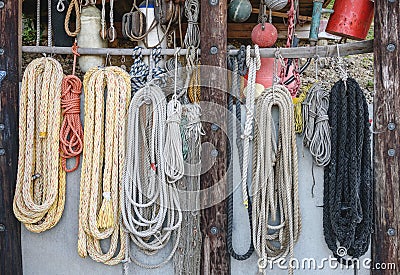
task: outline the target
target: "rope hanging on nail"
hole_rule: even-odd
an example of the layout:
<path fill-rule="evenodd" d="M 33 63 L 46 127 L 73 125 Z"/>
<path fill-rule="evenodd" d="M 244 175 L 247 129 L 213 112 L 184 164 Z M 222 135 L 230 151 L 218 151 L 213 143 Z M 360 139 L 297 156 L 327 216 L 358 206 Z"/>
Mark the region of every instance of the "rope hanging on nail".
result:
<path fill-rule="evenodd" d="M 292 98 L 294 106 L 294 119 L 295 129 L 295 133 L 300 134 L 303 132 L 303 127 L 304 127 L 303 123 L 302 108 L 302 104 L 306 98 L 307 94 L 307 89 L 306 89 L 297 97 Z"/>
<path fill-rule="evenodd" d="M 66 180 L 59 156 L 59 139 L 61 116 L 61 105 L 60 101 L 63 73 L 61 65 L 56 59 L 43 57 L 32 61 L 25 70 L 22 82 L 19 103 L 19 150 L 17 179 L 13 207 L 14 213 L 18 220 L 22 222 L 29 231 L 39 233 L 54 227 L 60 219 L 64 209 Z"/>
<path fill-rule="evenodd" d="M 298 193 L 298 168 L 296 138 L 294 131 L 293 105 L 290 93 L 284 86 L 278 85 L 266 89 L 257 101 L 257 111 L 253 153 L 253 180 L 252 184 L 253 206 L 253 243 L 259 258 L 260 273 L 264 271 L 269 261 L 275 262 L 288 256 L 293 260 L 294 254 L 294 246 L 298 239 L 301 229 L 301 222 Z M 278 107 L 279 113 L 279 124 L 277 134 L 272 114 L 272 107 Z M 289 267 L 289 274 L 293 274 L 293 269 Z"/>
<path fill-rule="evenodd" d="M 347 263 L 336 253 L 339 246 L 347 249 L 347 255 L 357 259 L 365 254 L 368 249 L 373 225 L 372 198 L 373 186 L 372 182 L 371 141 L 368 105 L 362 90 L 353 78 L 345 78 L 335 83 L 330 93 L 328 114 L 331 133 L 332 154 L 329 165 L 325 167 L 324 176 L 324 198 L 323 221 L 325 241 L 332 252 L 343 263 Z"/>
<path fill-rule="evenodd" d="M 80 99 L 82 84 L 80 79 L 75 74 L 76 56 L 79 56 L 77 49 L 76 41 L 71 49 L 74 55 L 73 74 L 63 77 L 62 87 L 61 104 L 63 119 L 60 132 L 60 153 L 62 161 L 62 166 L 65 172 L 73 172 L 79 167 L 80 161 L 80 155 L 83 149 L 83 130 L 80 118 Z M 67 168 L 66 159 L 75 158 L 75 165 L 69 169 Z"/>
<path fill-rule="evenodd" d="M 80 187 L 79 221 L 78 238 L 78 254 L 82 257 L 90 256 L 94 260 L 109 265 L 116 265 L 124 258 L 126 247 L 126 235 L 120 223 L 121 217 L 119 204 L 123 170 L 123 165 L 125 161 L 125 145 L 126 121 L 131 91 L 129 75 L 119 67 L 112 67 L 100 68 L 94 67 L 86 73 L 84 78 L 85 110 L 84 128 L 85 130 L 83 156 Z M 110 244 L 106 253 L 99 244 L 104 240 L 109 240 Z"/>
<path fill-rule="evenodd" d="M 238 57 L 229 56 L 228 61 L 228 67 L 232 72 L 231 74 L 232 88 L 228 98 L 228 124 L 227 122 L 228 130 L 228 140 L 232 141 L 234 140 L 233 125 L 233 120 L 235 119 L 233 116 L 233 99 L 236 98 L 236 142 L 238 151 L 240 167 L 242 170 L 243 160 L 243 148 L 241 136 L 241 107 L 240 96 L 241 78 L 246 74 L 246 70 L 239 70 L 239 67 L 243 68 L 243 64 L 237 64 L 241 62 L 245 63 L 245 48 L 244 46 L 239 49 Z M 227 212 L 227 248 L 230 255 L 237 260 L 246 260 L 251 256 L 254 250 L 252 235 L 252 205 L 250 199 L 248 202 L 248 209 L 247 207 L 249 221 L 250 235 L 250 243 L 247 252 L 243 254 L 237 254 L 233 247 L 232 239 L 233 229 L 233 195 L 234 189 L 233 184 L 234 180 L 233 159 L 233 144 L 227 145 L 228 171 L 227 177 L 228 189 Z"/>

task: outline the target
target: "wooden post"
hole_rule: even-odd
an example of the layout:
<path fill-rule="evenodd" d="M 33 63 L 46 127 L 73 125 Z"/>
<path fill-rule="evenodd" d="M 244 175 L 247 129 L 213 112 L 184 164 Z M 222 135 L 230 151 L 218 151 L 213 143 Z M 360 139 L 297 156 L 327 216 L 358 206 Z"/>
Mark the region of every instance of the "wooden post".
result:
<path fill-rule="evenodd" d="M 203 167 L 212 167 L 207 173 L 201 176 L 201 186 L 203 190 L 212 186 L 217 187 L 201 197 L 202 205 L 206 207 L 201 214 L 201 227 L 203 238 L 201 270 L 201 274 L 229 274 L 230 268 L 230 258 L 226 246 L 226 234 L 227 222 L 225 197 L 227 197 L 225 176 L 226 172 L 226 109 L 227 97 L 226 93 L 227 79 L 226 64 L 227 52 L 227 0 L 201 0 L 201 58 L 202 66 L 217 66 L 213 68 L 208 67 L 201 70 L 202 96 L 202 121 L 206 133 L 202 140 L 203 143 L 207 142 L 213 145 L 215 150 L 202 150 L 202 157 Z M 215 201 L 221 201 L 214 205 Z M 205 120 L 211 122 L 206 124 Z M 214 103 L 216 107 L 212 107 Z"/>
<path fill-rule="evenodd" d="M 20 19 L 21 1 L 13 0 L 0 0 L 0 33 L 0 48 L 4 51 L 0 58 L 0 71 L 6 71 L 6 76 L 0 85 L 0 182 L 0 274 L 22 274 L 22 266 L 20 224 L 13 215 L 13 201 L 16 179 L 18 155 L 18 107 L 19 79 L 20 43 L 18 35 L 20 32 Z"/>
<path fill-rule="evenodd" d="M 374 159 L 375 203 L 375 228 L 372 243 L 372 264 L 385 265 L 393 262 L 396 266 L 395 270 L 372 269 L 372 274 L 381 275 L 388 274 L 400 274 L 400 217 L 399 213 L 400 205 L 400 167 L 399 163 L 400 157 L 400 118 L 399 114 L 400 108 L 400 40 L 399 31 L 400 1 L 375 1 L 375 41 L 374 45 L 375 79 L 374 117 Z"/>

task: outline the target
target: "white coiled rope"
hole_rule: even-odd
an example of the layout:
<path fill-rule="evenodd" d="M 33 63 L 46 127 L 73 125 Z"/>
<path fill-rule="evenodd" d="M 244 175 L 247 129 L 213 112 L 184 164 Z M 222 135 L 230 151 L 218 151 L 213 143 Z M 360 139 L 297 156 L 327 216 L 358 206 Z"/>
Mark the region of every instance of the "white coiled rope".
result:
<path fill-rule="evenodd" d="M 184 40 L 184 44 L 187 49 L 191 46 L 195 47 L 197 49 L 200 45 L 200 30 L 198 24 L 198 20 L 200 9 L 199 1 L 197 0 L 186 0 L 185 3 L 185 15 L 188 21 L 187 31 Z"/>
<path fill-rule="evenodd" d="M 292 99 L 288 90 L 283 86 L 277 85 L 272 88 L 266 89 L 257 102 L 257 111 L 255 133 L 255 139 L 253 159 L 253 181 L 252 185 L 253 205 L 253 237 L 255 250 L 259 257 L 259 263 L 260 272 L 264 272 L 268 262 L 274 261 L 284 258 L 288 255 L 293 258 L 294 245 L 298 239 L 301 228 L 298 194 L 298 170 L 296 140 L 294 129 L 294 120 Z M 279 111 L 279 125 L 278 132 L 276 134 L 272 114 L 272 107 L 277 107 Z M 293 269 L 289 269 L 289 274 L 293 273 Z"/>
<path fill-rule="evenodd" d="M 246 208 L 248 208 L 248 200 L 247 181 L 249 162 L 249 150 L 250 140 L 252 140 L 254 114 L 255 94 L 255 86 L 256 72 L 260 69 L 261 65 L 259 49 L 258 45 L 255 45 L 255 50 L 254 48 L 255 56 L 251 58 L 251 46 L 247 46 L 246 57 L 246 64 L 249 69 L 246 99 L 246 117 L 243 135 L 242 134 L 243 144 L 243 162 L 242 179 L 241 181 L 242 185 L 243 203 Z"/>
<path fill-rule="evenodd" d="M 182 215 L 176 187 L 174 183 L 166 184 L 164 148 L 166 136 L 166 101 L 163 91 L 157 86 L 153 84 L 147 84 L 137 91 L 132 99 L 129 110 L 128 121 L 126 161 L 122 188 L 121 205 L 123 223 L 128 234 L 126 239 L 127 247 L 125 258 L 127 262 L 132 261 L 140 267 L 151 269 L 163 266 L 172 258 L 176 250 L 180 238 Z M 153 255 L 166 246 L 173 235 L 175 239 L 175 243 L 169 256 L 159 264 L 151 265 L 142 263 L 130 254 L 130 239 L 134 242 L 141 251 L 147 255 Z"/>
<path fill-rule="evenodd" d="M 318 82 L 311 87 L 303 104 L 303 115 L 305 127 L 303 141 L 304 146 L 309 147 L 311 153 L 315 161 L 318 166 L 325 166 L 329 164 L 331 156 L 331 137 L 328 114 L 330 90 L 325 83 Z"/>

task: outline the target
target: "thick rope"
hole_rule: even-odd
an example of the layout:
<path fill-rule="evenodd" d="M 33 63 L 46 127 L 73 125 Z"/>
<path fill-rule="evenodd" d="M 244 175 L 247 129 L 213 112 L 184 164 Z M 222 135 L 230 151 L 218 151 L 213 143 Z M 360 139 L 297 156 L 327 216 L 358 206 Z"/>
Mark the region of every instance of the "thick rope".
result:
<path fill-rule="evenodd" d="M 59 139 L 61 116 L 61 106 L 60 99 L 63 74 L 61 64 L 54 59 L 45 57 L 33 60 L 25 69 L 21 87 L 19 106 L 19 150 L 17 180 L 13 208 L 15 216 L 24 224 L 29 231 L 39 233 L 54 227 L 58 222 L 63 212 L 65 200 L 65 190 L 66 180 L 59 156 Z"/>
<path fill-rule="evenodd" d="M 324 180 L 324 201 L 323 216 L 324 234 L 327 245 L 336 257 L 340 258 L 336 250 L 339 246 L 347 248 L 347 255 L 358 259 L 368 250 L 373 224 L 373 211 L 372 207 L 373 195 L 370 128 L 368 106 L 362 90 L 354 79 L 349 78 L 344 81 L 340 80 L 333 86 L 330 95 L 328 114 L 331 131 L 332 152 L 330 164 L 325 167 Z"/>
<path fill-rule="evenodd" d="M 321 82 L 318 82 L 309 89 L 306 100 L 302 103 L 303 107 L 304 129 L 303 144 L 310 149 L 310 152 L 314 158 L 315 161 L 318 166 L 325 166 L 329 164 L 331 156 L 331 130 L 329 124 L 328 110 L 329 106 L 329 98 L 330 92 L 326 84 Z"/>
<path fill-rule="evenodd" d="M 121 186 L 123 170 L 123 165 L 125 161 L 125 144 L 126 120 L 131 91 L 129 75 L 119 67 L 112 67 L 100 68 L 94 67 L 85 74 L 84 81 L 85 105 L 85 118 L 84 129 L 85 129 L 83 158 L 81 175 L 78 244 L 78 252 L 81 257 L 85 257 L 89 254 L 93 260 L 109 265 L 114 265 L 120 263 L 125 254 L 126 235 L 122 227 L 119 203 L 121 194 Z M 105 254 L 100 245 L 101 240 L 110 239 L 109 250 Z"/>
<path fill-rule="evenodd" d="M 246 208 L 248 208 L 248 202 L 247 181 L 249 161 L 249 145 L 252 138 L 254 113 L 255 93 L 255 87 L 256 71 L 260 70 L 261 64 L 259 50 L 258 45 L 255 45 L 255 57 L 251 57 L 251 47 L 247 45 L 246 56 L 246 64 L 249 69 L 246 100 L 246 119 L 244 129 L 242 136 L 243 142 L 243 158 L 242 183 L 243 203 Z"/>
<path fill-rule="evenodd" d="M 75 75 L 76 56 L 78 55 L 76 42 L 73 44 L 72 50 L 74 54 L 73 74 L 64 77 L 62 84 L 61 106 L 63 110 L 62 114 L 63 116 L 63 120 L 60 132 L 60 154 L 61 156 L 63 169 L 67 172 L 73 172 L 79 167 L 80 159 L 80 155 L 83 149 L 83 130 L 80 118 L 80 98 L 82 85 L 81 80 Z M 67 167 L 66 160 L 70 158 L 75 158 L 75 166 L 69 170 Z"/>
<path fill-rule="evenodd" d="M 301 228 L 301 221 L 298 196 L 298 170 L 296 140 L 294 129 L 293 104 L 289 91 L 283 86 L 277 85 L 272 88 L 266 89 L 257 102 L 257 126 L 255 130 L 255 137 L 253 165 L 254 170 L 252 187 L 253 203 L 253 234 L 254 246 L 259 258 L 260 273 L 265 268 L 269 261 L 273 262 L 288 256 L 292 259 L 294 255 L 294 245 L 298 239 Z M 272 113 L 272 109 L 275 105 L 279 110 L 279 127 L 276 134 Z M 289 274 L 294 273 L 290 267 Z"/>
<path fill-rule="evenodd" d="M 81 22 L 80 5 L 78 1 L 79 0 L 71 0 L 68 8 L 64 23 L 64 27 L 66 32 L 68 36 L 75 37 L 78 35 L 81 29 Z M 76 23 L 75 31 L 71 31 L 69 27 L 69 25 L 73 9 L 75 9 Z"/>
<path fill-rule="evenodd" d="M 246 260 L 251 256 L 254 250 L 252 235 L 252 205 L 250 199 L 248 203 L 248 213 L 250 232 L 250 243 L 247 252 L 243 254 L 237 254 L 234 249 L 232 241 L 233 225 L 233 205 L 234 201 L 233 194 L 233 183 L 234 179 L 233 170 L 233 146 L 232 142 L 234 138 L 233 131 L 233 99 L 236 95 L 236 141 L 239 157 L 240 167 L 242 167 L 243 161 L 243 149 L 241 137 L 241 110 L 240 95 L 241 77 L 244 75 L 239 75 L 238 62 L 242 62 L 245 60 L 240 60 L 241 56 L 237 57 L 229 57 L 228 62 L 228 68 L 232 70 L 231 76 L 232 86 L 231 93 L 228 98 L 228 135 L 230 142 L 227 148 L 228 168 L 228 172 L 227 179 L 228 187 L 227 216 L 227 248 L 230 255 L 237 260 Z M 240 52 L 245 52 L 243 47 Z"/>
<path fill-rule="evenodd" d="M 143 47 L 136 46 L 133 50 L 133 52 L 132 56 L 134 60 L 129 73 L 131 78 L 131 82 L 132 92 L 134 93 L 144 86 L 147 82 L 147 78 L 149 74 L 149 66 L 143 61 L 142 48 Z"/>
<path fill-rule="evenodd" d="M 151 269 L 163 266 L 172 258 L 178 246 L 181 232 L 182 213 L 180 209 L 178 194 L 175 183 L 167 184 L 165 172 L 165 160 L 164 151 L 166 123 L 166 101 L 163 91 L 157 86 L 150 83 L 146 85 L 134 94 L 129 108 L 128 121 L 126 156 L 121 204 L 123 223 L 128 234 L 126 241 L 128 249 L 125 256 L 126 261 L 132 261 L 138 266 Z M 154 255 L 167 245 L 172 236 L 175 238 L 171 253 L 161 263 L 153 265 L 142 263 L 129 252 L 130 239 L 145 255 Z"/>

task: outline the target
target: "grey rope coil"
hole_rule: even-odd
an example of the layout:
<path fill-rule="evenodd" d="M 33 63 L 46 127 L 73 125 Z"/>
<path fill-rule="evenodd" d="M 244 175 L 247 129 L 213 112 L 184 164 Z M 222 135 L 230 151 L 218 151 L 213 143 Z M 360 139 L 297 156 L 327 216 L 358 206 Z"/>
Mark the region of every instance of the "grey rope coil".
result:
<path fill-rule="evenodd" d="M 347 249 L 347 255 L 354 258 L 359 258 L 368 250 L 373 223 L 373 214 L 372 210 L 373 192 L 371 160 L 371 142 L 368 106 L 362 90 L 354 79 L 345 77 L 344 81 L 340 80 L 332 87 L 328 112 L 331 135 L 332 151 L 330 164 L 324 168 L 324 194 L 323 223 L 325 240 L 329 248 L 338 259 L 344 264 L 349 263 L 337 255 L 337 250 L 339 246 Z"/>
<path fill-rule="evenodd" d="M 230 56 L 228 59 L 228 68 L 233 72 L 231 73 L 232 79 L 232 88 L 228 98 L 228 140 L 230 141 L 227 147 L 228 169 L 227 179 L 228 187 L 227 214 L 227 248 L 229 253 L 234 259 L 242 261 L 248 259 L 253 254 L 254 250 L 252 234 L 252 206 L 250 198 L 248 201 L 248 209 L 247 207 L 249 221 L 250 233 L 250 243 L 247 252 L 243 254 L 237 254 L 234 249 L 232 241 L 233 225 L 233 205 L 234 201 L 233 196 L 233 164 L 232 159 L 233 155 L 232 152 L 233 143 L 231 146 L 231 141 L 233 141 L 233 120 L 232 116 L 233 108 L 233 100 L 236 96 L 236 140 L 239 156 L 240 168 L 243 164 L 243 147 L 241 137 L 241 113 L 240 90 L 241 78 L 246 72 L 245 67 L 246 69 L 245 60 L 245 47 L 243 46 L 239 49 L 239 53 L 237 57 Z M 238 70 L 240 66 L 241 70 Z"/>

